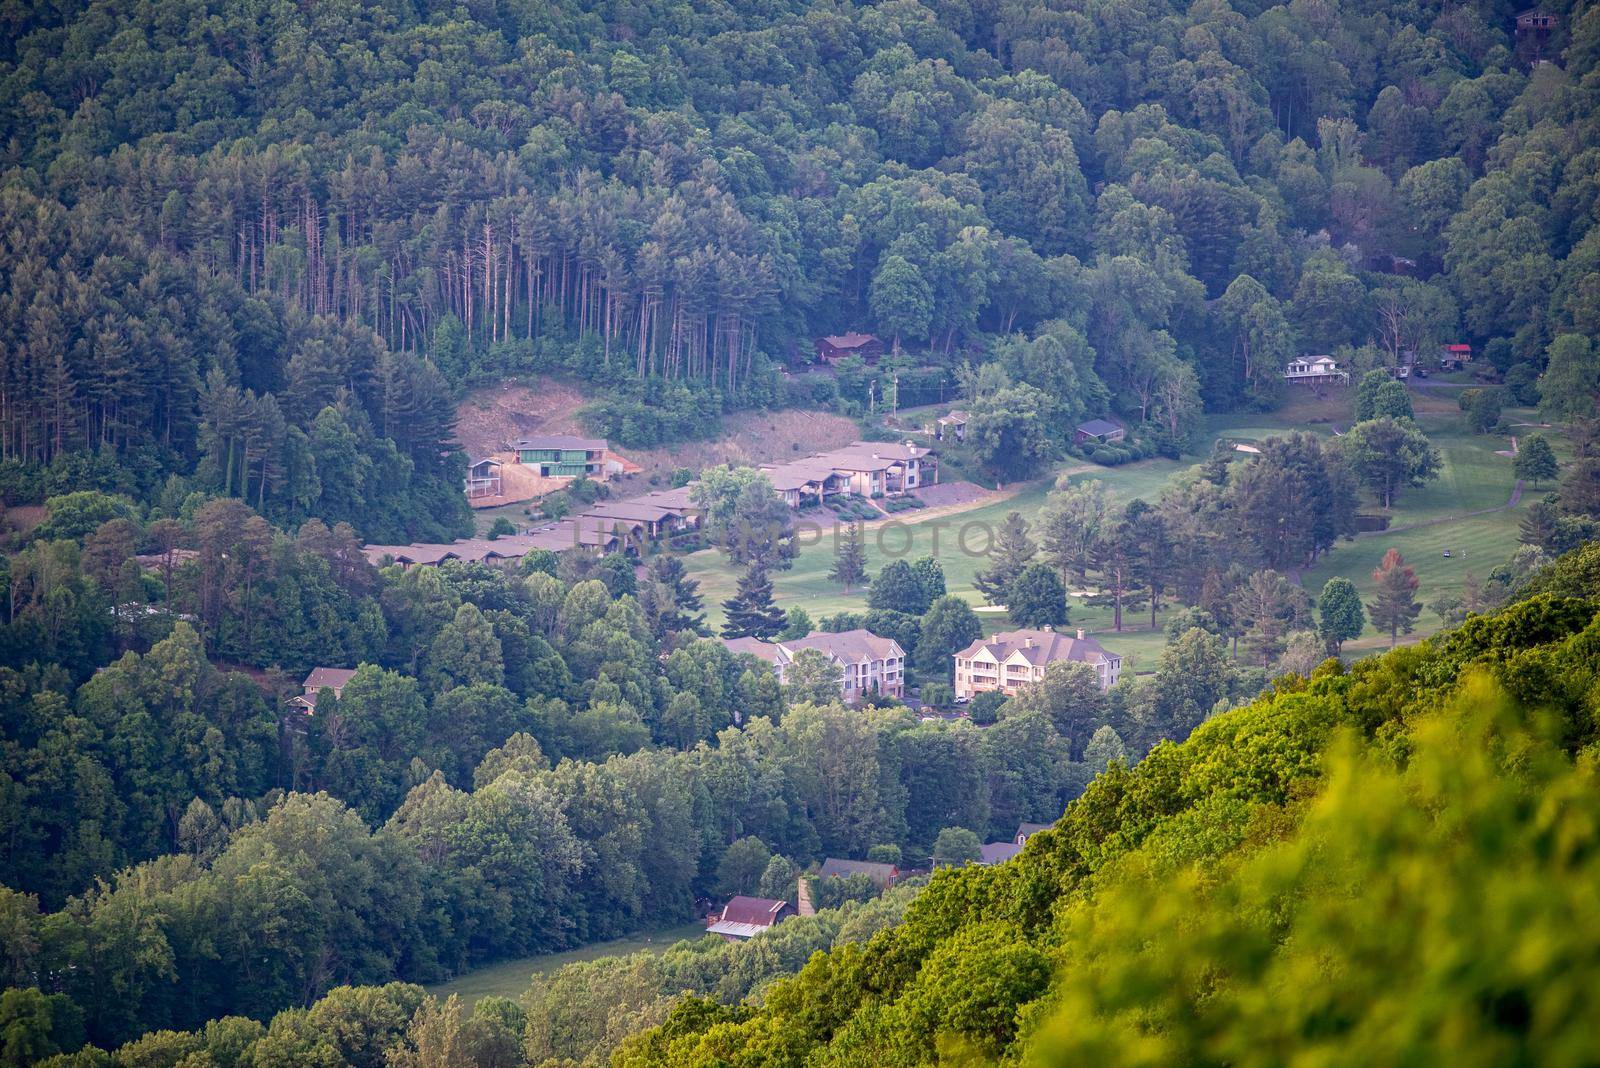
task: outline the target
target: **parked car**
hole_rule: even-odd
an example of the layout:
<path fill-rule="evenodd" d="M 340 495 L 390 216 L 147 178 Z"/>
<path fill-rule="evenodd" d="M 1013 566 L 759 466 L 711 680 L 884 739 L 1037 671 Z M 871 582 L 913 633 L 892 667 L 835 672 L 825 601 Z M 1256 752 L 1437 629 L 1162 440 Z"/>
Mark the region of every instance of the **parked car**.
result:
<path fill-rule="evenodd" d="M 1416 368 L 1416 374 L 1418 378 L 1425 378 L 1429 377 L 1429 372 L 1424 368 Z"/>

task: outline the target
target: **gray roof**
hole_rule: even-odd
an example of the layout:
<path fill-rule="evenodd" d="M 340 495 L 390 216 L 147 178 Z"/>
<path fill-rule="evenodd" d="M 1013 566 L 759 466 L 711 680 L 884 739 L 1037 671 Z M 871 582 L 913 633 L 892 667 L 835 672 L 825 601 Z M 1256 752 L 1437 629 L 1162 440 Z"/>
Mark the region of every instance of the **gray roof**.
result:
<path fill-rule="evenodd" d="M 1011 859 L 1021 851 L 1022 846 L 1014 842 L 995 842 L 983 844 L 980 848 L 981 863 L 985 865 L 997 864 Z"/>
<path fill-rule="evenodd" d="M 776 644 L 763 641 L 756 637 L 722 638 L 722 643 L 729 652 L 735 655 L 753 655 L 769 663 L 776 663 L 779 656 L 779 649 Z"/>
<path fill-rule="evenodd" d="M 553 449 L 595 451 L 605 451 L 608 447 L 608 442 L 604 439 L 594 439 L 571 435 L 537 435 L 517 440 L 511 443 L 512 447 L 517 450 L 532 449 Z"/>
<path fill-rule="evenodd" d="M 586 509 L 581 516 L 604 519 L 620 519 L 656 522 L 674 515 L 682 514 L 679 510 L 646 501 L 640 498 L 629 499 L 597 504 Z"/>
<path fill-rule="evenodd" d="M 980 638 L 956 654 L 959 659 L 971 659 L 986 647 L 997 661 L 1003 662 L 1012 655 L 1019 653 L 1033 665 L 1044 665 L 1057 661 L 1073 661 L 1093 664 L 1118 660 L 1120 656 L 1107 650 L 1094 638 L 1076 638 L 1051 630 L 1024 629 L 1008 632 L 999 632 L 986 639 Z"/>
<path fill-rule="evenodd" d="M 1117 424 L 1104 419 L 1097 419 L 1086 420 L 1077 426 L 1076 431 L 1094 436 L 1100 436 L 1125 429 Z"/>
<path fill-rule="evenodd" d="M 307 691 L 318 691 L 324 688 L 342 689 L 356 673 L 356 669 L 349 669 L 326 667 L 316 667 L 307 675 L 302 688 Z"/>
<path fill-rule="evenodd" d="M 891 657 L 902 657 L 906 654 L 893 639 L 885 638 L 860 628 L 841 632 L 814 631 L 802 638 L 783 641 L 782 645 L 792 654 L 803 649 L 817 649 L 844 663 L 858 663 L 864 660 L 882 660 Z"/>
<path fill-rule="evenodd" d="M 866 875 L 881 886 L 891 883 L 898 875 L 897 867 L 889 864 L 865 861 L 846 860 L 829 857 L 825 860 L 820 869 L 820 875 L 825 878 L 845 877 L 856 874 Z"/>

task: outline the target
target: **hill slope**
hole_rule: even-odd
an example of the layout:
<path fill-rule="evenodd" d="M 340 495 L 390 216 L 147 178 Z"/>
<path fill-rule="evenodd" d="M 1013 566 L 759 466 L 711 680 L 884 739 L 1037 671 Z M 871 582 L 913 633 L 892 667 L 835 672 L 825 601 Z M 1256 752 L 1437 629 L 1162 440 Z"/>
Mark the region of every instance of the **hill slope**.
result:
<path fill-rule="evenodd" d="M 1596 712 L 1600 710 L 1600 617 L 1594 601 L 1541 596 L 1429 642 L 1294 685 L 1207 724 L 1182 745 L 1161 745 L 1134 769 L 1108 772 L 1012 865 L 940 872 L 897 928 L 817 957 L 793 980 L 776 986 L 759 1009 L 686 1001 L 663 1026 L 624 1047 L 617 1064 L 917 1064 L 970 1058 L 1038 1063 L 1372 1063 L 1375 1059 L 1494 1064 L 1583 1060 L 1597 1000 L 1593 978 L 1600 967 L 1600 794 L 1595 791 Z"/>

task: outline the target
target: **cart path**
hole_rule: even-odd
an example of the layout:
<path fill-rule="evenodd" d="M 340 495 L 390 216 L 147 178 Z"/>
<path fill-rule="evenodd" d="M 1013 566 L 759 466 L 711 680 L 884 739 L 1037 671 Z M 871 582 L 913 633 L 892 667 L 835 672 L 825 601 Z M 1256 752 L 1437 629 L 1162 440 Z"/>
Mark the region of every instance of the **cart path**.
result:
<path fill-rule="evenodd" d="M 1442 517 L 1389 527 L 1383 530 L 1358 532 L 1355 537 L 1375 537 L 1444 524 L 1495 513 L 1514 508 L 1520 503 L 1524 486 L 1523 480 L 1519 478 L 1515 482 L 1507 502 L 1501 505 L 1460 514 Z"/>

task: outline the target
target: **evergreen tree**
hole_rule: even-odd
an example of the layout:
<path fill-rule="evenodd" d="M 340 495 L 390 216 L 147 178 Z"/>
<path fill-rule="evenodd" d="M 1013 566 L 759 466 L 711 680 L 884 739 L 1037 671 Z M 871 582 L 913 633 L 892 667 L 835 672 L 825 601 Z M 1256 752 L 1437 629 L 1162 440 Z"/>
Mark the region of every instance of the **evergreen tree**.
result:
<path fill-rule="evenodd" d="M 669 553 L 654 556 L 649 566 L 650 577 L 669 595 L 659 610 L 660 625 L 665 632 L 680 633 L 685 632 L 704 633 L 703 600 L 699 593 L 699 582 L 688 577 L 681 557 Z"/>
<path fill-rule="evenodd" d="M 1373 623 L 1378 629 L 1389 633 L 1392 647 L 1397 643 L 1398 634 L 1410 634 L 1423 605 L 1416 598 L 1419 581 L 1413 569 L 1406 564 L 1398 550 L 1391 548 L 1385 554 L 1379 566 L 1372 573 L 1376 588 L 1373 601 L 1369 602 L 1368 609 Z"/>
<path fill-rule="evenodd" d="M 834 560 L 829 575 L 829 579 L 842 585 L 847 594 L 855 586 L 866 581 L 864 538 L 863 530 L 860 524 L 848 524 L 842 536 L 836 535 Z"/>
<path fill-rule="evenodd" d="M 1033 560 L 1039 549 L 1030 537 L 1028 524 L 1019 512 L 1012 511 L 1007 514 L 989 551 L 990 566 L 975 576 L 973 585 L 983 593 L 990 604 L 1002 604 L 1012 583 Z"/>
<path fill-rule="evenodd" d="M 787 620 L 784 612 L 774 604 L 772 583 L 766 571 L 758 565 L 751 565 L 738 581 L 735 595 L 723 603 L 726 620 L 722 632 L 723 638 L 754 637 L 763 640 L 770 640 L 783 630 Z"/>

